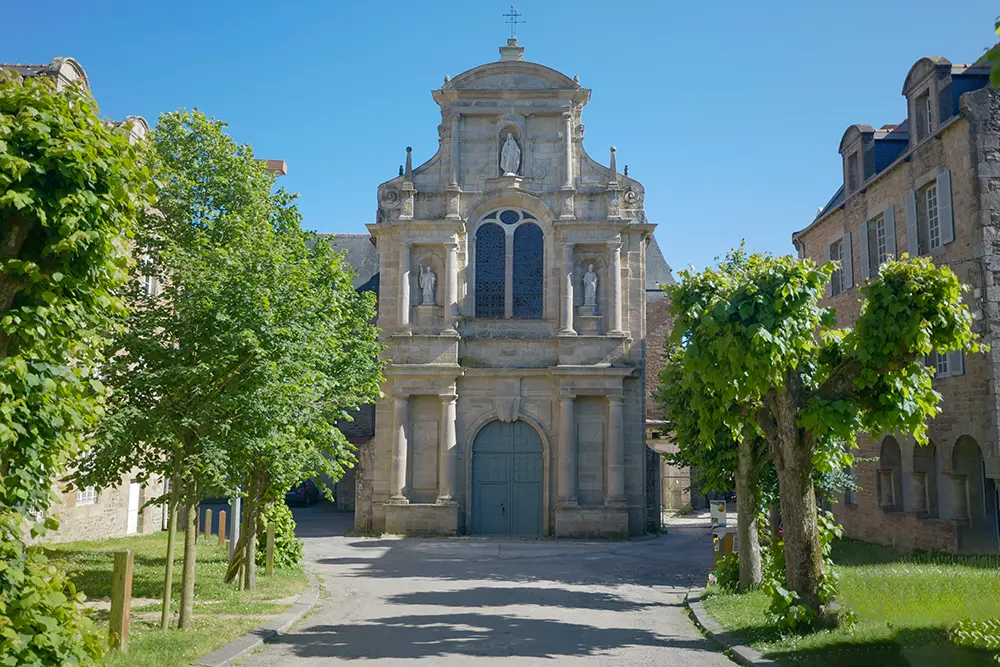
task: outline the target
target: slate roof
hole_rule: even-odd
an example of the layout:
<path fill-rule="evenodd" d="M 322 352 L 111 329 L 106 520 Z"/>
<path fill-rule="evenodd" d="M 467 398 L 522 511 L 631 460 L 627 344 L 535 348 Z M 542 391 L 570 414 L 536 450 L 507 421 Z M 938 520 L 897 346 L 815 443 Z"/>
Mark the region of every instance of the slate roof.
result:
<path fill-rule="evenodd" d="M 646 286 L 647 300 L 652 302 L 666 297 L 660 288 L 662 284 L 672 284 L 676 282 L 672 275 L 672 270 L 666 261 L 654 235 L 647 247 L 646 258 Z"/>
<path fill-rule="evenodd" d="M 345 262 L 353 268 L 355 273 L 352 283 L 357 291 L 372 291 L 378 294 L 379 278 L 379 264 L 377 250 L 369 234 L 318 234 L 316 240 L 326 240 L 334 250 L 341 252 L 346 251 Z"/>
<path fill-rule="evenodd" d="M 26 77 L 37 76 L 55 73 L 50 64 L 26 64 L 8 63 L 0 62 L 0 70 L 14 70 Z"/>

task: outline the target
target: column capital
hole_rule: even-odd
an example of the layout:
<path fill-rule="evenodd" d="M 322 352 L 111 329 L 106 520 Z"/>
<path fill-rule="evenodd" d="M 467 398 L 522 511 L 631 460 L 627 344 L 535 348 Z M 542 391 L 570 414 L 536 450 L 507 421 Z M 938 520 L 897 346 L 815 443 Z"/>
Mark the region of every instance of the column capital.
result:
<path fill-rule="evenodd" d="M 456 402 L 459 396 L 455 393 L 443 393 L 438 395 L 440 399 L 445 402 Z"/>
<path fill-rule="evenodd" d="M 408 394 L 396 393 L 393 397 L 396 404 L 404 403 L 408 403 L 410 399 L 410 395 Z"/>
<path fill-rule="evenodd" d="M 573 116 L 572 112 L 566 111 L 561 114 L 561 118 L 564 120 L 572 120 Z"/>
<path fill-rule="evenodd" d="M 458 240 L 448 240 L 441 243 L 442 246 L 447 249 L 457 249 L 459 245 Z"/>
<path fill-rule="evenodd" d="M 559 402 L 562 404 L 570 404 L 574 402 L 577 396 L 576 394 L 563 394 L 559 396 Z"/>
<path fill-rule="evenodd" d="M 399 244 L 401 249 L 411 249 L 413 245 L 413 242 L 409 240 L 402 240 Z"/>
<path fill-rule="evenodd" d="M 614 404 L 623 404 L 624 400 L 624 396 L 616 394 L 608 394 L 607 397 L 608 402 Z"/>
<path fill-rule="evenodd" d="M 564 242 L 562 245 L 564 251 L 569 252 L 573 251 L 575 248 L 576 243 L 574 242 Z"/>

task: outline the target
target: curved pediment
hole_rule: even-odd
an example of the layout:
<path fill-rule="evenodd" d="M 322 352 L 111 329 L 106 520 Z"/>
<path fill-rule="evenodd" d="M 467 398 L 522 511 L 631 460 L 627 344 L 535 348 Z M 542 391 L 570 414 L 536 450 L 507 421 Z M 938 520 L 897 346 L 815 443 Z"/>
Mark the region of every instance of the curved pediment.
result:
<path fill-rule="evenodd" d="M 946 58 L 939 56 L 932 56 L 919 59 L 911 68 L 904 81 L 902 94 L 907 95 L 910 89 L 926 79 L 937 67 L 944 66 L 950 66 L 951 62 Z"/>
<path fill-rule="evenodd" d="M 847 128 L 841 140 L 839 148 L 839 152 L 843 154 L 846 149 L 865 134 L 874 134 L 874 127 L 864 124 L 854 124 Z"/>
<path fill-rule="evenodd" d="M 540 64 L 522 61 L 501 61 L 479 66 L 466 71 L 452 79 L 442 87 L 443 91 L 475 90 L 479 91 L 532 90 L 559 89 L 574 90 L 580 89 L 580 85 L 572 79 L 553 69 Z"/>

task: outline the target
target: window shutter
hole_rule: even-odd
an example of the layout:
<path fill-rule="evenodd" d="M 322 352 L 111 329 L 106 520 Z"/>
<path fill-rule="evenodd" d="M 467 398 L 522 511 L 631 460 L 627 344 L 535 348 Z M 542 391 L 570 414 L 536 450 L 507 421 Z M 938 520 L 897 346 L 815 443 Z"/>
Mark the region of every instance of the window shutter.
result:
<path fill-rule="evenodd" d="M 910 191 L 907 195 L 905 201 L 905 207 L 907 238 L 907 252 L 911 258 L 917 257 L 919 253 L 918 224 L 916 202 L 916 195 L 915 191 Z"/>
<path fill-rule="evenodd" d="M 955 237 L 954 219 L 953 215 L 951 181 L 951 171 L 946 171 L 937 175 L 936 181 L 937 191 L 938 212 L 942 245 L 952 242 Z"/>
<path fill-rule="evenodd" d="M 896 233 L 895 224 L 894 205 L 890 204 L 884 211 L 884 218 L 887 254 L 893 258 L 897 257 Z"/>
<path fill-rule="evenodd" d="M 829 244 L 825 246 L 825 263 L 829 263 L 831 260 L 831 245 Z M 825 288 L 825 296 L 829 298 L 832 294 L 831 289 L 831 284 L 828 282 Z"/>
<path fill-rule="evenodd" d="M 842 289 L 848 289 L 854 286 L 853 271 L 852 240 L 852 233 L 848 231 L 843 238 L 843 251 L 844 255 L 842 263 L 843 267 L 842 271 L 843 275 L 842 284 Z"/>
<path fill-rule="evenodd" d="M 955 376 L 964 375 L 964 359 L 962 350 L 947 353 L 948 357 L 948 376 Z"/>
<path fill-rule="evenodd" d="M 859 233 L 859 239 L 861 266 L 861 275 L 863 281 L 869 279 L 871 270 L 868 243 L 868 225 L 867 222 L 860 224 Z"/>

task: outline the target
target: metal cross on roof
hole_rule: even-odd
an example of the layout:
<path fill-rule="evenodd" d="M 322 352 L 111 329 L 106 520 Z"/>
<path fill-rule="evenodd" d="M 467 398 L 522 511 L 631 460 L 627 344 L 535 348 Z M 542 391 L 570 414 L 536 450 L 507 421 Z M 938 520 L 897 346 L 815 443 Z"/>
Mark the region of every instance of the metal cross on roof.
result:
<path fill-rule="evenodd" d="M 522 24 L 526 22 L 518 19 L 522 16 L 511 4 L 509 12 L 501 15 L 505 17 L 510 25 L 511 35 L 510 33 L 511 38 L 516 38 L 517 34 L 517 30 L 516 26 L 520 23 Z"/>

